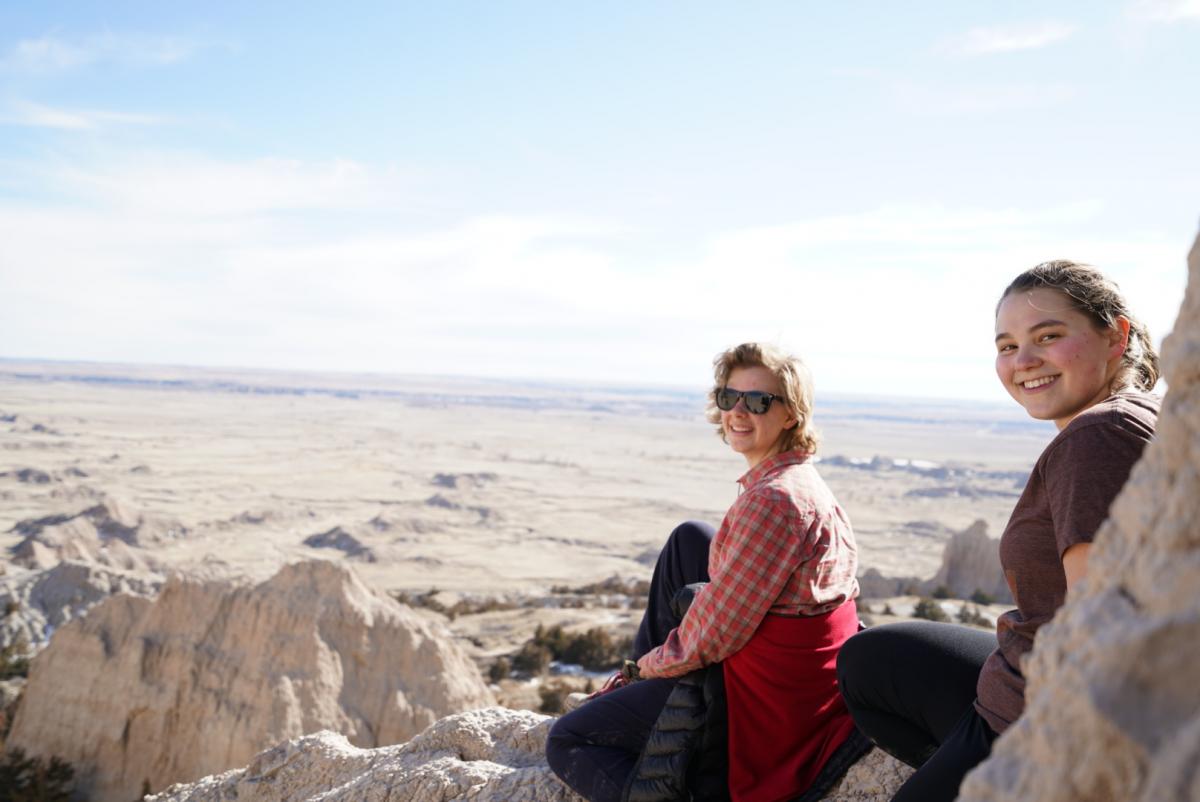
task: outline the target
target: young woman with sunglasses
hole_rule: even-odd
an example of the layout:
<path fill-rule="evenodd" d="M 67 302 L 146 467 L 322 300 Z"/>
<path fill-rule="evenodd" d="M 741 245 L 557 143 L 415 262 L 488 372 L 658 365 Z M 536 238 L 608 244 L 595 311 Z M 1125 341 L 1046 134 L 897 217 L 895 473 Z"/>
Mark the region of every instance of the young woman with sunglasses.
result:
<path fill-rule="evenodd" d="M 926 802 L 956 799 L 963 776 L 990 754 L 992 743 L 1023 712 L 1025 683 L 1020 659 L 1032 649 L 1037 631 L 1063 603 L 1069 588 L 1086 575 L 1089 544 L 1153 433 L 1160 400 L 1149 393 L 1158 379 L 1157 357 L 1146 328 L 1134 319 L 1116 285 L 1091 266 L 1058 260 L 1042 264 L 1018 276 L 1003 293 L 996 312 L 996 371 L 1007 392 L 1035 419 L 1053 421 L 1059 431 L 1040 456 L 1000 540 L 1000 558 L 1017 607 L 999 618 L 996 634 L 949 624 L 911 622 L 871 628 L 848 641 L 838 659 L 838 673 L 845 699 L 860 729 L 882 748 L 918 770 L 893 799 Z"/>
<path fill-rule="evenodd" d="M 811 463 L 818 443 L 812 423 L 812 384 L 804 364 L 771 346 L 749 342 L 718 355 L 708 417 L 723 440 L 744 457 L 749 469 L 738 479 L 739 495 L 717 530 L 700 522 L 686 522 L 673 530 L 655 566 L 647 607 L 635 641 L 636 669 L 615 675 L 591 700 L 557 721 L 547 741 L 547 761 L 561 779 L 590 802 L 616 802 L 626 797 L 632 771 L 679 676 L 721 662 L 726 693 L 730 797 L 738 802 L 790 800 L 806 790 L 831 755 L 849 739 L 854 727 L 837 691 L 835 675 L 836 650 L 859 626 L 854 600 L 858 593 L 856 545 L 848 518 Z M 672 611 L 672 599 L 686 585 L 706 581 L 680 619 Z"/>

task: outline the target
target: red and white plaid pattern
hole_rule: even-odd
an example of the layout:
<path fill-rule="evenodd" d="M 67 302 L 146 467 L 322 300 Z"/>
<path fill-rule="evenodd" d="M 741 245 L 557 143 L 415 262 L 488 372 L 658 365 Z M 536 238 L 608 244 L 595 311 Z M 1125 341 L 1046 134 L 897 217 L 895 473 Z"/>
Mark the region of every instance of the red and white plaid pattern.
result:
<path fill-rule="evenodd" d="M 767 614 L 814 615 L 827 612 L 858 596 L 856 545 L 849 519 L 804 453 L 791 450 L 762 461 L 738 480 L 743 491 L 726 515 L 709 549 L 710 583 L 698 593 L 679 627 L 671 631 L 665 643 L 637 661 L 642 677 L 674 677 L 721 660 L 743 648 Z"/>

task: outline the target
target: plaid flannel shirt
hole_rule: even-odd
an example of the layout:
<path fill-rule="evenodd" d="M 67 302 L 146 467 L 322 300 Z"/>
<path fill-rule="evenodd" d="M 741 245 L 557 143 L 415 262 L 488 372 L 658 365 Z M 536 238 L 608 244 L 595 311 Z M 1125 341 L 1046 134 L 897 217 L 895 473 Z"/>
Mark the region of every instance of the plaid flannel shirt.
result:
<path fill-rule="evenodd" d="M 765 460 L 740 477 L 741 493 L 726 515 L 709 548 L 709 583 L 694 599 L 680 626 L 670 632 L 665 643 L 644 655 L 638 662 L 642 677 L 674 677 L 721 660 L 743 648 L 767 614 L 814 615 L 827 612 L 858 595 L 856 546 L 849 519 L 804 453 L 790 450 Z"/>

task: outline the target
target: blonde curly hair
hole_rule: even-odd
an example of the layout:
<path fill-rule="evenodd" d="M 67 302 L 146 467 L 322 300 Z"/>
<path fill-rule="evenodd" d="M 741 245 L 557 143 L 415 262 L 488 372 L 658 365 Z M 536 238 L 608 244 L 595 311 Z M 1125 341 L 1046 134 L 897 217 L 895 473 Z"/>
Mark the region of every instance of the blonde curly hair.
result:
<path fill-rule="evenodd" d="M 714 388 L 709 392 L 706 413 L 707 421 L 717 425 L 717 434 L 727 443 L 724 430 L 721 424 L 721 411 L 716 405 L 716 391 L 726 386 L 733 369 L 741 367 L 765 367 L 776 377 L 781 390 L 775 402 L 784 404 L 790 416 L 796 420 L 797 424 L 783 431 L 776 445 L 775 454 L 794 449 L 812 455 L 816 453 L 819 441 L 818 433 L 812 422 L 813 398 L 813 383 L 810 371 L 801 359 L 773 345 L 765 343 L 750 342 L 738 345 L 719 354 L 714 359 Z"/>

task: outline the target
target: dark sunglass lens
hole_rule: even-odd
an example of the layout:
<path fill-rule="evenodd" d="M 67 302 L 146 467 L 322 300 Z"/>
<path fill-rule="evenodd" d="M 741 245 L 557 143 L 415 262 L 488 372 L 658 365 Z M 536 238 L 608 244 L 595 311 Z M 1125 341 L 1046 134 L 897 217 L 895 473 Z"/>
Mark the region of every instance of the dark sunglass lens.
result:
<path fill-rule="evenodd" d="M 770 394 L 754 391 L 745 394 L 746 407 L 752 414 L 764 414 L 769 408 L 772 398 Z"/>
<path fill-rule="evenodd" d="M 724 411 L 729 411 L 736 405 L 739 394 L 735 391 L 725 388 L 719 388 L 715 394 L 715 401 L 718 408 Z"/>

